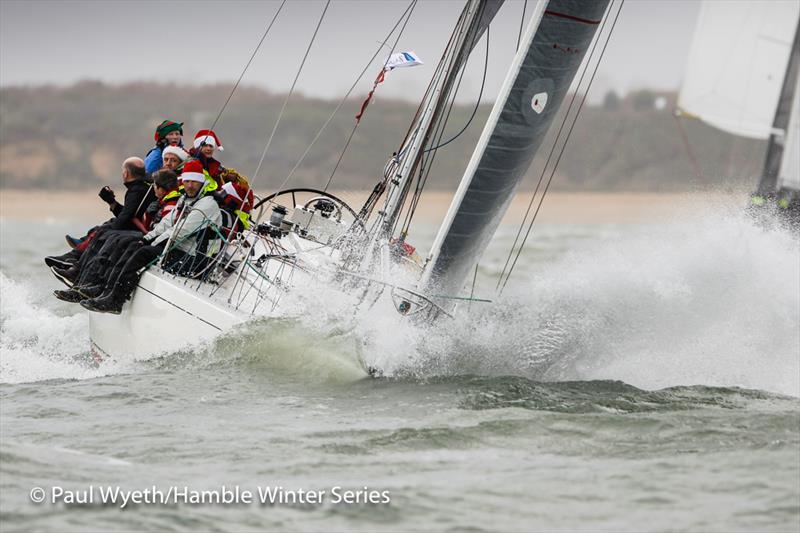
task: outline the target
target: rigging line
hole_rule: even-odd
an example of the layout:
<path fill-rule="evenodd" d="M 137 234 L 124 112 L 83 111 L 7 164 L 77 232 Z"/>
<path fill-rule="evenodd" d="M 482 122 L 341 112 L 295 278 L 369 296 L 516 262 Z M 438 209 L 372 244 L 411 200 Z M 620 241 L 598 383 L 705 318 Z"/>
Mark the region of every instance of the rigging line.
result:
<path fill-rule="evenodd" d="M 595 66 L 585 92 L 582 98 L 575 117 L 571 125 L 549 177 L 546 185 L 529 225 L 525 235 L 507 275 L 500 292 L 504 289 L 517 262 L 526 241 L 529 236 L 536 218 L 539 212 L 553 178 L 556 170 L 567 145 L 582 108 L 584 104 L 602 59 L 612 35 L 619 16 L 624 5 L 625 0 L 621 0 L 620 4 L 597 62 Z"/>
<path fill-rule="evenodd" d="M 462 134 L 466 131 L 475 117 L 480 105 L 480 101 L 482 97 L 485 86 L 485 83 L 487 75 L 489 52 L 489 27 L 487 27 L 486 32 L 487 37 L 484 70 L 480 89 L 476 104 L 469 119 L 463 128 L 458 133 L 448 140 L 433 148 L 428 149 L 427 151 L 434 150 L 445 146 L 457 139 Z"/>
<path fill-rule="evenodd" d="M 282 107 L 263 151 L 257 167 L 255 171 L 252 175 L 253 177 L 250 183 L 251 190 L 259 171 L 262 165 L 280 122 L 289 100 L 292 95 L 316 37 L 330 4 L 331 0 L 327 0 L 324 8 L 305 53 L 292 84 L 289 92 L 284 100 Z"/>
<path fill-rule="evenodd" d="M 253 51 L 250 57 L 236 82 L 209 129 L 214 130 L 218 122 L 231 99 L 260 48 L 286 2 L 286 0 L 283 0 L 257 45 Z"/>
<path fill-rule="evenodd" d="M 521 15 L 520 25 L 517 42 L 515 49 L 515 53 L 519 48 L 521 37 L 523 32 L 527 3 L 528 0 L 525 0 L 523 6 L 522 17 Z"/>
<path fill-rule="evenodd" d="M 408 6 L 399 18 L 386 37 L 381 43 L 379 47 L 367 63 L 355 81 L 317 133 L 300 158 L 289 173 L 286 178 L 277 190 L 279 191 L 283 189 L 293 176 L 295 172 L 304 161 L 306 157 L 323 132 L 334 118 L 352 92 L 354 90 L 383 48 L 386 47 L 386 43 L 402 21 L 406 14 L 410 15 L 409 10 L 413 10 L 418 0 L 411 0 Z"/>
<path fill-rule="evenodd" d="M 559 142 L 561 136 L 579 92 L 579 89 L 590 64 L 606 22 L 608 18 L 604 18 L 598 33 L 598 38 L 594 40 L 593 45 L 589 53 L 586 66 L 583 70 L 580 77 L 575 91 L 571 99 L 542 169 L 536 185 L 532 194 L 531 199 L 516 234 L 510 250 L 502 269 L 496 285 L 495 290 L 500 289 L 507 268 L 513 257 L 514 250 L 518 243 L 523 230 L 530 214 L 536 197 L 543 182 L 546 173 Z"/>
<path fill-rule="evenodd" d="M 420 195 L 432 167 L 433 162 L 438 152 L 434 149 L 433 153 L 428 160 L 425 157 L 431 150 L 424 150 L 420 158 L 419 170 L 417 182 L 413 196 L 405 217 L 402 227 L 402 232 L 407 232 L 410 225 L 413 214 L 419 201 Z M 455 99 L 467 68 L 462 68 L 457 83 L 449 98 L 450 102 L 448 106 L 446 102 L 447 110 L 443 118 L 438 119 L 434 126 L 431 138 L 435 140 L 435 143 L 439 143 L 444 135 L 444 131 L 455 103 Z M 396 223 L 392 230 L 393 232 L 396 227 Z"/>
<path fill-rule="evenodd" d="M 448 95 L 450 102 L 444 117 L 438 118 L 431 138 L 437 146 L 423 151 L 420 155 L 420 169 L 416 187 L 404 219 L 401 232 L 407 234 L 412 220 L 419 203 L 422 192 L 432 169 L 439 148 L 449 143 L 463 133 L 469 125 L 478 108 L 473 110 L 473 115 L 461 131 L 451 139 L 444 143 L 441 142 L 458 93 L 465 74 L 469 58 L 478 38 L 477 27 L 470 43 L 470 53 L 463 61 L 456 86 L 452 91 L 452 95 Z M 487 25 L 487 53 L 485 67 L 488 62 L 489 27 Z M 477 16 L 479 20 L 483 15 L 485 4 L 483 4 Z M 427 160 L 423 157 L 433 150 L 433 155 Z M 451 62 L 456 62 L 460 55 L 453 55 Z M 393 233 L 399 222 L 399 216 L 392 228 Z M 476 105 L 479 106 L 480 94 Z M 482 82 L 481 95 L 483 90 Z"/>
<path fill-rule="evenodd" d="M 347 151 L 357 129 L 361 122 L 358 119 L 355 123 L 334 167 L 323 190 L 326 192 L 344 156 Z M 382 68 L 385 69 L 387 64 L 395 50 L 400 39 L 413 13 L 414 7 L 417 5 L 415 0 L 407 10 L 408 14 L 395 40 L 388 56 Z"/>
<path fill-rule="evenodd" d="M 469 2 L 463 10 L 446 46 L 429 85 L 401 145 L 397 159 L 402 160 L 409 156 L 405 152 L 417 142 L 417 137 L 421 136 L 420 144 L 408 169 L 409 175 L 415 172 L 424 155 L 424 146 L 433 128 L 433 121 L 436 117 L 436 109 L 441 103 L 446 101 L 443 92 L 449 75 L 459 57 L 457 43 L 463 34 L 469 30 L 467 23 L 469 16 Z M 409 178 L 398 193 L 397 205 L 404 204 L 413 179 Z M 392 219 L 391 227 L 387 230 L 394 233 L 402 209 L 398 209 Z M 425 115 L 429 110 L 433 113 L 431 121 L 426 129 L 422 129 Z M 384 212 L 388 208 L 392 194 L 388 194 L 384 202 Z M 438 92 L 439 83 L 444 78 Z M 385 213 L 381 219 L 385 221 Z"/>
<path fill-rule="evenodd" d="M 407 233 L 419 202 L 421 193 L 430 174 L 439 147 L 444 145 L 440 144 L 445 128 L 450 116 L 466 70 L 466 61 L 461 70 L 457 83 L 449 98 L 450 102 L 444 117 L 438 120 L 435 126 L 432 138 L 439 145 L 427 150 L 424 150 L 420 159 L 419 172 L 419 176 L 414 193 L 404 219 L 401 232 L 405 234 Z M 434 153 L 426 161 L 425 156 L 431 151 Z M 391 229 L 394 231 L 397 224 Z M 474 43 L 475 37 L 472 38 Z"/>

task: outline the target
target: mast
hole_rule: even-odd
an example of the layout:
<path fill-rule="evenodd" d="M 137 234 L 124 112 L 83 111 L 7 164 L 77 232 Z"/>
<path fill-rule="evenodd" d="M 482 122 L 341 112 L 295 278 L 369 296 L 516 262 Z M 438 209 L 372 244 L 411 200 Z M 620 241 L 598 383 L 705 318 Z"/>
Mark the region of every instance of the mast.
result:
<path fill-rule="evenodd" d="M 400 166 L 396 174 L 392 177 L 383 210 L 379 212 L 381 229 L 375 237 L 386 237 L 392 233 L 394 225 L 402 208 L 415 172 L 419 165 L 424 151 L 430 140 L 434 126 L 441 117 L 459 72 L 464 66 L 472 50 L 483 34 L 502 5 L 505 0 L 468 0 L 457 25 L 453 38 L 444 53 L 421 107 L 422 111 L 417 118 L 399 151 Z"/>
<path fill-rule="evenodd" d="M 538 3 L 501 90 L 435 241 L 421 280 L 422 289 L 427 294 L 434 292 L 444 296 L 455 296 L 491 238 L 505 213 L 521 180 L 554 119 L 601 21 L 610 0 L 551 0 Z"/>
<path fill-rule="evenodd" d="M 770 133 L 763 171 L 757 190 L 756 195 L 761 196 L 774 195 L 777 191 L 777 183 L 785 148 L 785 144 L 789 136 L 787 130 L 793 105 L 798 106 L 795 101 L 796 88 L 798 77 L 798 66 L 800 62 L 800 22 L 795 29 L 794 38 L 773 122 L 772 132 Z"/>

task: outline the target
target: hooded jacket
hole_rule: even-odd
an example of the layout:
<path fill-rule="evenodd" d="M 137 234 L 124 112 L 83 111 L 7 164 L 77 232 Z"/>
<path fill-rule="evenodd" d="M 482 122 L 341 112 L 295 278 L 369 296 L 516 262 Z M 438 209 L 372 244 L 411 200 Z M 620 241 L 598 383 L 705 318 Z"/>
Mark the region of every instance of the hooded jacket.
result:
<path fill-rule="evenodd" d="M 191 255 L 195 254 L 197 247 L 197 239 L 192 237 L 197 232 L 213 224 L 216 228 L 220 226 L 221 220 L 220 208 L 212 196 L 204 196 L 202 191 L 194 198 L 189 198 L 185 195 L 181 197 L 174 209 L 165 217 L 155 225 L 154 229 L 145 235 L 144 239 L 154 245 L 165 243 L 171 238 L 177 249 Z M 208 248 L 210 253 L 216 252 L 217 246 L 211 244 Z"/>

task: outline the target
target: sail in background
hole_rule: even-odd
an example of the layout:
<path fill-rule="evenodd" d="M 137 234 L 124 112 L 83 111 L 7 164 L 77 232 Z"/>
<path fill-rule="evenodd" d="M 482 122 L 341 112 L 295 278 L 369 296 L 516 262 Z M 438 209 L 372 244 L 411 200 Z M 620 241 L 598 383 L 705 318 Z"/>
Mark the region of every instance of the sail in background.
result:
<path fill-rule="evenodd" d="M 608 4 L 608 0 L 555 0 L 548 2 L 539 2 L 506 79 L 435 241 L 422 280 L 424 290 L 447 296 L 459 293 L 468 274 L 474 266 L 494 233 L 509 205 L 521 179 L 529 167 L 552 122 L 594 36 Z"/>
<path fill-rule="evenodd" d="M 690 114 L 723 131 L 750 138 L 767 139 L 770 135 L 791 48 L 800 15 L 800 2 L 794 0 L 777 2 L 742 0 L 715 0 L 703 2 L 691 46 L 687 69 L 678 100 L 678 108 L 685 114 Z"/>

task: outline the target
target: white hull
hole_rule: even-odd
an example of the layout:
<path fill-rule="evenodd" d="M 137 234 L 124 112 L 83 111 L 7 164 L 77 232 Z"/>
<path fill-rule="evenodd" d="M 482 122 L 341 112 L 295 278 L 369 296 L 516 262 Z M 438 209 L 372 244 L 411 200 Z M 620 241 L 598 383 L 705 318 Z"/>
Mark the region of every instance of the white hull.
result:
<path fill-rule="evenodd" d="M 154 269 L 144 273 L 131 300 L 126 302 L 120 315 L 89 312 L 89 327 L 93 350 L 103 357 L 123 357 L 156 355 L 175 351 L 186 346 L 186 338 L 206 341 L 250 318 L 247 314 L 235 310 L 204 295 L 202 291 L 187 290 L 185 280 Z"/>

